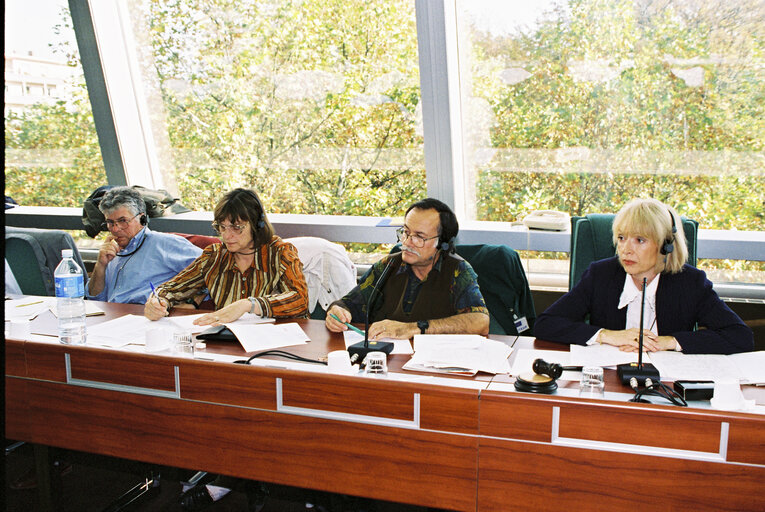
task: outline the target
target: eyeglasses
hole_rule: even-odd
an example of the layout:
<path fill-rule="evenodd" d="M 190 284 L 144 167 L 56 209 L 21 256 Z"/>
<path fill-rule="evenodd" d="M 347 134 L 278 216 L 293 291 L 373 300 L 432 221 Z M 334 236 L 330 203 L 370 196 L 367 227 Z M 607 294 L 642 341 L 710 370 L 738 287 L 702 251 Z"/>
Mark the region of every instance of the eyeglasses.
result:
<path fill-rule="evenodd" d="M 101 229 L 106 229 L 111 230 L 115 228 L 121 230 L 126 228 L 131 221 L 141 214 L 141 212 L 128 219 L 123 217 L 116 220 L 107 219 L 101 225 Z"/>
<path fill-rule="evenodd" d="M 398 228 L 400 229 L 396 230 L 398 240 L 403 244 L 408 238 L 414 246 L 420 248 L 424 247 L 426 241 L 436 238 L 440 235 L 436 235 L 428 238 L 424 238 L 418 235 L 411 233 L 403 228 Z"/>
<path fill-rule="evenodd" d="M 213 222 L 212 226 L 216 233 L 220 235 L 224 233 L 229 229 L 233 230 L 237 234 L 241 234 L 244 229 L 246 228 L 247 224 L 238 224 L 230 225 L 222 224 L 217 222 Z"/>

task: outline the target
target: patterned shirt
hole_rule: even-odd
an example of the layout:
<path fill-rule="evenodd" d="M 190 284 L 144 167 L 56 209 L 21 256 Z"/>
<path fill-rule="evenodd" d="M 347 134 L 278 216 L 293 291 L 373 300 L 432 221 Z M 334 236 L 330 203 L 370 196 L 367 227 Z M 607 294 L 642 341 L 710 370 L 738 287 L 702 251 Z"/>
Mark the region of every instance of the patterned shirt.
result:
<path fill-rule="evenodd" d="M 307 287 L 298 253 L 294 246 L 274 236 L 269 243 L 263 245 L 257 250 L 252 264 L 242 273 L 236 265 L 235 256 L 225 248 L 225 244 L 213 244 L 205 248 L 203 252 L 194 262 L 172 279 L 157 289 L 158 295 L 174 304 L 179 303 L 205 292 L 209 293 L 217 310 L 241 299 L 256 297 L 264 316 L 277 318 L 294 317 L 306 317 L 308 313 L 308 296 Z"/>
<path fill-rule="evenodd" d="M 467 261 L 461 260 L 458 265 L 455 274 L 448 291 L 457 314 L 476 312 L 489 314 L 477 282 L 477 275 Z M 390 258 L 386 257 L 374 263 L 358 285 L 353 289 L 338 303 L 350 311 L 352 315 L 352 322 L 363 323 L 366 319 L 366 308 L 371 293 Z M 403 311 L 409 313 L 412 309 L 423 283 L 414 273 L 410 265 L 402 262 L 396 274 L 406 273 L 408 277 L 403 299 Z M 441 271 L 443 259 L 439 257 L 434 264 L 431 273 Z"/>

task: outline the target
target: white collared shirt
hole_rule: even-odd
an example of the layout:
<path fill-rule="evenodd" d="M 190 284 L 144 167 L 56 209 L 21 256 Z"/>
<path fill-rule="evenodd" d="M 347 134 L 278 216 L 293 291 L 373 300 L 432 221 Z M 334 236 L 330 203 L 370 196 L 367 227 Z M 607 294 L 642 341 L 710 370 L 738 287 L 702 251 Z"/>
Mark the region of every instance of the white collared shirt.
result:
<path fill-rule="evenodd" d="M 625 284 L 619 302 L 618 309 L 622 309 L 627 306 L 627 313 L 625 329 L 639 328 L 640 324 L 642 293 L 635 284 L 631 276 L 628 273 L 625 277 Z M 645 304 L 643 328 L 656 334 L 658 333 L 658 328 L 656 324 L 656 295 L 660 274 L 658 274 L 647 286 L 645 292 Z"/>

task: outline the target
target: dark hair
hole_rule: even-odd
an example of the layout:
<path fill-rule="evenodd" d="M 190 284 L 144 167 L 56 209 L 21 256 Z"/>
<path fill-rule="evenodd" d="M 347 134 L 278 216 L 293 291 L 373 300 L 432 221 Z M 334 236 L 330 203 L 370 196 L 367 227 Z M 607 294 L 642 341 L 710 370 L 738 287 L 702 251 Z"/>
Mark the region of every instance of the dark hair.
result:
<path fill-rule="evenodd" d="M 256 249 L 269 242 L 274 235 L 274 230 L 267 218 L 261 202 L 256 193 L 250 189 L 238 188 L 227 193 L 217 204 L 214 211 L 214 220 L 219 223 L 228 220 L 233 223 L 243 220 L 249 222 L 253 240 Z"/>
<path fill-rule="evenodd" d="M 450 252 L 454 252 L 454 242 L 459 230 L 459 226 L 457 218 L 449 206 L 437 199 L 433 198 L 427 198 L 416 202 L 407 209 L 405 216 L 413 209 L 427 210 L 431 209 L 436 210 L 439 214 L 439 227 L 438 231 L 439 239 L 439 248 Z M 444 244 L 449 246 L 445 248 Z"/>
<path fill-rule="evenodd" d="M 109 189 L 103 196 L 98 204 L 98 208 L 103 214 L 108 215 L 114 211 L 122 207 L 126 207 L 132 211 L 134 215 L 145 214 L 146 210 L 145 202 L 141 194 L 134 188 L 127 186 L 120 186 Z"/>

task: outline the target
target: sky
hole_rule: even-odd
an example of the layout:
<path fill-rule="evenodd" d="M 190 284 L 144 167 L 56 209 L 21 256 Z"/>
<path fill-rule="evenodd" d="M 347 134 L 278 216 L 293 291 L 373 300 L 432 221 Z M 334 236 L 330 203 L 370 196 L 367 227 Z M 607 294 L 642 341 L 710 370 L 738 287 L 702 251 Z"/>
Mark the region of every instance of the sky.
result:
<path fill-rule="evenodd" d="M 61 22 L 60 8 L 68 6 L 68 2 L 64 0 L 5 0 L 5 52 L 9 53 L 14 50 L 19 53 L 26 53 L 31 50 L 35 56 L 58 58 L 64 60 L 63 56 L 55 57 L 48 46 L 56 37 L 52 27 Z"/>

